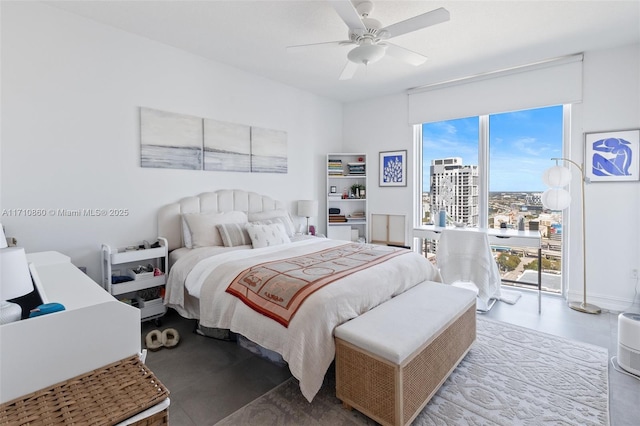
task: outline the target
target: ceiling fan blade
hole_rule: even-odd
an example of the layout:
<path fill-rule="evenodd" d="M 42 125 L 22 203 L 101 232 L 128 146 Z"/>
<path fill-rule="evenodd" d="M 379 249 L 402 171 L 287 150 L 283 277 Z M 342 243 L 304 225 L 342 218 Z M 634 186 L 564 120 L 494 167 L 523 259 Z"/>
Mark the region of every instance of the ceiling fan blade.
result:
<path fill-rule="evenodd" d="M 351 45 L 356 44 L 348 40 L 342 41 L 337 41 L 317 43 L 300 45 L 294 45 L 286 47 L 287 52 L 298 52 L 310 50 L 318 48 L 332 47 L 341 46 Z"/>
<path fill-rule="evenodd" d="M 387 46 L 386 51 L 387 54 L 395 58 L 403 61 L 409 64 L 416 66 L 420 65 L 427 61 L 427 57 L 418 53 L 399 46 L 391 43 L 383 43 Z"/>
<path fill-rule="evenodd" d="M 340 17 L 345 23 L 349 29 L 360 29 L 366 32 L 366 28 L 362 21 L 360 16 L 353 4 L 348 0 L 343 0 L 339 1 L 329 1 Z"/>
<path fill-rule="evenodd" d="M 418 30 L 450 20 L 450 16 L 449 11 L 444 8 L 439 8 L 434 10 L 408 19 L 388 26 L 380 30 L 388 33 L 388 38 L 394 37 Z"/>
<path fill-rule="evenodd" d="M 355 63 L 351 61 L 348 61 L 341 74 L 339 78 L 339 80 L 346 80 L 351 79 L 354 75 L 358 68 L 358 64 Z"/>

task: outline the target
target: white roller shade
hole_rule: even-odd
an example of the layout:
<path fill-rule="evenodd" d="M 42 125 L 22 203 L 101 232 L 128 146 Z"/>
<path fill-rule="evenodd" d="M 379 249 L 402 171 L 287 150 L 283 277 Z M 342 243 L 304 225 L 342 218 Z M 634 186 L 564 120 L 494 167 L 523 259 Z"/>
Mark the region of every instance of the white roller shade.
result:
<path fill-rule="evenodd" d="M 578 103 L 582 101 L 582 54 L 524 66 L 412 89 L 408 91 L 409 113 L 409 124 L 416 124 L 542 107 L 561 104 Z"/>

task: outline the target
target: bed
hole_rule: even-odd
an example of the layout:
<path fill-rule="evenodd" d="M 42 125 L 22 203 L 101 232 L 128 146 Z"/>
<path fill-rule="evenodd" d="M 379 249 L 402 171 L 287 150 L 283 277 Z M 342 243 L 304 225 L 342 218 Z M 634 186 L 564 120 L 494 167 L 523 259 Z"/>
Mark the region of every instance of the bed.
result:
<path fill-rule="evenodd" d="M 439 273 L 434 266 L 419 254 L 402 248 L 340 241 L 296 235 L 295 226 L 284 204 L 267 196 L 241 190 L 221 190 L 190 197 L 162 207 L 158 213 L 158 235 L 167 239 L 170 266 L 166 289 L 165 304 L 186 318 L 197 319 L 203 327 L 230 330 L 269 350 L 280 354 L 299 383 L 302 394 L 311 401 L 320 388 L 325 374 L 335 356 L 333 333 L 334 328 L 424 281 L 441 281 Z"/>

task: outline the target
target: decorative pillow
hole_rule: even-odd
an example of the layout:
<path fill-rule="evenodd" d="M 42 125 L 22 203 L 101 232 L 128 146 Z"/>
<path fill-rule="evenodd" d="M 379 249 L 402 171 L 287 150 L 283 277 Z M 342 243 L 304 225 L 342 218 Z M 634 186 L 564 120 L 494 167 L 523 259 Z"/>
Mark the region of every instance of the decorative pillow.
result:
<path fill-rule="evenodd" d="M 246 228 L 254 248 L 260 248 L 288 243 L 291 242 L 282 223 L 264 224 L 257 224 L 247 223 Z"/>
<path fill-rule="evenodd" d="M 247 214 L 240 211 L 233 211 L 224 213 L 199 213 L 183 214 L 186 223 L 191 237 L 191 248 L 196 248 L 210 246 L 224 246 L 220 233 L 216 227 L 218 224 L 235 223 L 247 223 Z"/>
<path fill-rule="evenodd" d="M 260 212 L 249 213 L 248 218 L 249 222 L 275 223 L 279 222 L 283 224 L 286 232 L 289 237 L 295 236 L 295 226 L 288 211 L 282 209 L 280 210 L 275 210 Z"/>
<path fill-rule="evenodd" d="M 216 226 L 220 234 L 222 240 L 225 247 L 234 247 L 244 245 L 251 245 L 252 242 L 245 228 L 246 223 L 229 223 L 225 224 L 221 224 Z"/>
<path fill-rule="evenodd" d="M 182 229 L 183 239 L 183 243 L 184 247 L 191 249 L 192 248 L 192 244 L 191 233 L 189 229 L 188 225 L 185 219 L 184 214 L 181 219 Z"/>

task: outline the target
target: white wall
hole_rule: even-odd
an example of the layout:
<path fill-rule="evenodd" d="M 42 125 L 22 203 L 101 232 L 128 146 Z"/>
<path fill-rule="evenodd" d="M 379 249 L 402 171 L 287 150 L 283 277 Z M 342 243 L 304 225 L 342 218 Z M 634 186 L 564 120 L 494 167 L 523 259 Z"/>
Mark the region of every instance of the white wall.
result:
<path fill-rule="evenodd" d="M 587 237 L 587 293 L 589 302 L 619 310 L 627 309 L 635 294 L 634 289 L 637 284 L 631 277 L 631 269 L 640 270 L 640 182 L 620 182 L 616 183 L 595 183 L 586 185 L 585 190 Z M 572 159 L 583 161 L 584 155 L 584 142 L 583 133 L 629 129 L 640 129 L 640 44 L 603 51 L 589 52 L 584 58 L 584 95 L 582 104 L 576 106 L 572 128 Z M 569 287 L 571 300 L 582 298 L 582 281 L 580 285 Z"/>
<path fill-rule="evenodd" d="M 629 278 L 632 269 L 640 269 L 640 182 L 590 184 L 586 187 L 588 301 L 606 309 L 623 310 L 633 302 L 635 282 Z M 640 46 L 634 45 L 604 51 L 586 52 L 584 59 L 584 84 L 583 103 L 573 106 L 571 139 L 569 148 L 570 158 L 579 163 L 583 162 L 583 132 L 636 128 L 640 128 Z M 413 172 L 413 134 L 408 122 L 406 93 L 388 97 L 348 104 L 344 108 L 344 137 L 346 150 L 366 153 L 375 161 L 369 161 L 369 187 L 367 191 L 370 212 L 404 214 L 410 218 L 407 225 L 407 242 L 411 241 L 409 228 L 413 222 L 414 188 L 411 179 L 407 188 L 380 188 L 377 184 L 377 157 L 379 151 L 406 149 L 409 155 L 409 177 Z M 582 300 L 582 264 L 580 210 L 575 208 L 570 213 L 571 218 L 568 267 L 569 300 Z M 574 200 L 579 200 L 579 184 L 571 188 Z M 441 106 L 456 109 L 456 104 Z"/>
<path fill-rule="evenodd" d="M 156 212 L 158 207 L 186 196 L 223 188 L 239 188 L 263 193 L 286 202 L 295 216 L 294 199 L 324 198 L 325 152 L 341 150 L 342 110 L 341 104 L 103 25 L 36 2 L 9 3 L 1 2 L 2 74 L 1 208 L 4 214 L 0 219 L 9 237 L 13 235 L 28 252 L 55 250 L 70 256 L 74 264 L 87 266 L 90 277 L 98 280 L 100 275 L 100 247 L 102 243 L 124 246 L 156 238 Z M 139 111 L 140 106 L 286 131 L 288 135 L 288 174 L 231 173 L 140 168 Z M 127 217 L 68 217 L 11 215 L 12 209 L 124 209 L 130 211 Z M 323 223 L 322 217 L 313 219 L 311 223 Z"/>

